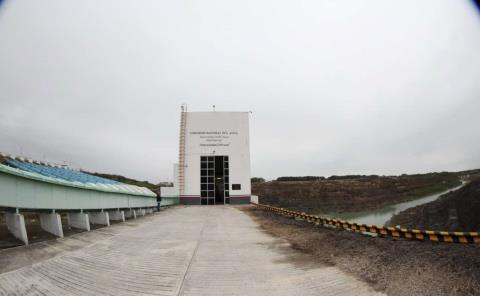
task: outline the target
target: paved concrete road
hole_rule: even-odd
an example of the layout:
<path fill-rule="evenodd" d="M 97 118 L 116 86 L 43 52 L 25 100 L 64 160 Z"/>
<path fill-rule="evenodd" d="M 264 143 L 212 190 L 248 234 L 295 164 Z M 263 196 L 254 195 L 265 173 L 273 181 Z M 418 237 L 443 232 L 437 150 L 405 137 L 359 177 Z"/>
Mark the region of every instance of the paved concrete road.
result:
<path fill-rule="evenodd" d="M 234 207 L 211 206 L 185 207 L 179 206 L 151 216 L 87 233 L 83 233 L 64 239 L 0 252 L 0 295 L 232 295 L 371 295 L 375 294 L 367 285 L 343 273 L 335 267 L 314 266 L 290 248 L 285 241 L 271 237 L 260 230 L 250 217 Z"/>

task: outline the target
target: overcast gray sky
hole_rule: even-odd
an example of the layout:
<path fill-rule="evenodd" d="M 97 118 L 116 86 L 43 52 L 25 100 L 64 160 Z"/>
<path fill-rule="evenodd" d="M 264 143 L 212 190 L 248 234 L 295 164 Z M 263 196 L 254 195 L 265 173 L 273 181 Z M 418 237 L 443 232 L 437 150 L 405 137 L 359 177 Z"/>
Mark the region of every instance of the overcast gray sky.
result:
<path fill-rule="evenodd" d="M 0 9 L 0 151 L 70 164 L 87 170 L 114 173 L 157 182 L 172 179 L 172 164 L 177 161 L 180 104 L 186 102 L 192 111 L 206 111 L 215 103 L 217 110 L 251 111 L 251 154 L 253 175 L 271 178 L 283 175 L 393 174 L 478 168 L 480 164 L 480 18 L 471 1 L 464 0 L 346 1 L 316 0 L 306 1 L 210 0 L 194 1 L 124 1 L 18 0 L 4 2 Z"/>

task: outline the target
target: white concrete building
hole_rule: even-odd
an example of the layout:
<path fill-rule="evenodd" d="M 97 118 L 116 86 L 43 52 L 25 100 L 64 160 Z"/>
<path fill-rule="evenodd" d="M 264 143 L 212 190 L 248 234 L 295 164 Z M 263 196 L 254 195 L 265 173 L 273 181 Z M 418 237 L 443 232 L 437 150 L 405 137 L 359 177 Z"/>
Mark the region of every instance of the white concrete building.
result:
<path fill-rule="evenodd" d="M 249 203 L 251 195 L 250 171 L 249 112 L 187 112 L 182 108 L 181 118 L 178 175 L 178 185 L 180 197 L 180 203 L 187 204 L 211 205 L 216 204 L 236 204 Z"/>

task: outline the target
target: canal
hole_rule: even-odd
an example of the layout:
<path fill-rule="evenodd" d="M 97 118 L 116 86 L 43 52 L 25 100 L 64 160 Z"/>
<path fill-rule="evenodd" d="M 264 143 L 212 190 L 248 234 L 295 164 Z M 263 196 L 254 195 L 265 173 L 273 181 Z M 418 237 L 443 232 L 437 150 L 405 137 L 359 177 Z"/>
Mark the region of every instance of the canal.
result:
<path fill-rule="evenodd" d="M 386 225 L 391 218 L 396 214 L 409 208 L 413 207 L 430 202 L 436 200 L 440 196 L 451 191 L 457 190 L 463 186 L 465 183 L 464 181 L 462 184 L 454 188 L 444 191 L 426 196 L 413 200 L 399 203 L 391 205 L 378 209 L 364 211 L 348 212 L 335 212 L 323 213 L 319 215 L 321 216 L 335 218 L 358 223 L 359 224 L 369 224 L 373 225 L 382 226 Z"/>

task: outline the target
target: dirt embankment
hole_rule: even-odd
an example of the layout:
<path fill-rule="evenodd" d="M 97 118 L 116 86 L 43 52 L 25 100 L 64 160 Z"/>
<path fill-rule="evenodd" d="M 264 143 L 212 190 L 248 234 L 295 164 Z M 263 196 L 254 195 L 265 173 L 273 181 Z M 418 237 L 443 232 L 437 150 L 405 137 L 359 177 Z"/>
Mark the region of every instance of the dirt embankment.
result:
<path fill-rule="evenodd" d="M 282 182 L 276 181 L 252 184 L 252 193 L 260 197 L 260 203 L 316 214 L 324 212 L 332 212 L 365 210 L 379 208 L 387 205 L 410 200 L 433 193 L 440 192 L 452 188 L 461 184 L 456 173 L 434 173 L 421 175 L 406 175 L 390 177 L 358 178 L 359 179 Z"/>
<path fill-rule="evenodd" d="M 443 230 L 450 231 L 480 231 L 480 179 L 477 179 L 457 190 L 444 195 L 432 202 L 412 208 L 406 210 L 394 216 L 391 221 L 391 225 L 400 225 L 403 227 L 421 229 Z"/>
<path fill-rule="evenodd" d="M 253 207 L 244 208 L 259 224 L 266 232 L 289 241 L 294 249 L 309 255 L 311 259 L 320 264 L 337 266 L 344 271 L 370 284 L 375 290 L 385 292 L 389 295 L 480 295 L 480 246 L 470 245 L 401 240 L 394 240 L 390 238 L 376 238 L 336 229 L 330 229 L 319 226 L 315 226 L 307 222 L 299 221 Z M 295 264 L 295 258 L 291 257 L 292 264 Z"/>

